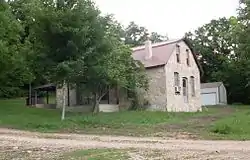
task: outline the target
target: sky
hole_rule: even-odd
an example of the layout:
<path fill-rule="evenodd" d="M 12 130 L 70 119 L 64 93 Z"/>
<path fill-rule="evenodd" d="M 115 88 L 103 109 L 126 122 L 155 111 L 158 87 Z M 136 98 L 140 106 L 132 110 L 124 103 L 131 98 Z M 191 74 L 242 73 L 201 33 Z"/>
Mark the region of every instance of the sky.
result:
<path fill-rule="evenodd" d="M 135 21 L 136 24 L 146 27 L 150 32 L 154 31 L 164 35 L 168 35 L 169 38 L 179 38 L 183 37 L 186 32 L 192 31 L 213 19 L 216 19 L 220 17 L 228 17 L 236 15 L 236 10 L 239 4 L 238 3 L 239 0 L 152 0 L 94 0 L 96 4 L 103 14 L 114 14 L 115 18 L 122 24 L 126 26 L 132 21 Z"/>

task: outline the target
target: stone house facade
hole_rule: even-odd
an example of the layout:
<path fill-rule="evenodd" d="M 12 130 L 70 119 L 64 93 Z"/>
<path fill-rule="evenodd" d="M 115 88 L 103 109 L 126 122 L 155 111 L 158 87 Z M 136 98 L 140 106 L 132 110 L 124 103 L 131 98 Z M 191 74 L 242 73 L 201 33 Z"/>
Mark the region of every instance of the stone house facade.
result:
<path fill-rule="evenodd" d="M 185 39 L 179 39 L 153 44 L 149 41 L 143 46 L 133 48 L 133 55 L 134 59 L 139 60 L 143 63 L 146 69 L 149 79 L 149 89 L 145 97 L 149 101 L 150 107 L 148 108 L 155 110 L 167 111 L 172 112 L 192 112 L 201 110 L 200 82 L 200 76 L 202 72 L 202 69 L 192 48 L 188 41 Z"/>
<path fill-rule="evenodd" d="M 200 74 L 202 73 L 202 69 L 198 62 L 197 58 L 194 52 L 189 43 L 186 39 L 177 39 L 153 44 L 149 41 L 146 42 L 144 46 L 132 48 L 133 52 L 133 58 L 142 62 L 146 69 L 147 74 L 149 79 L 149 90 L 141 96 L 148 102 L 147 109 L 152 110 L 174 112 L 190 112 L 201 111 L 200 79 Z M 113 108 L 114 112 L 118 106 L 128 107 L 129 103 L 129 100 L 127 96 L 126 91 L 112 89 L 104 99 L 101 104 L 110 104 Z M 70 105 L 76 105 L 76 93 L 75 89 L 68 92 L 71 96 L 70 100 L 67 101 L 73 103 Z M 62 105 L 61 91 L 59 88 L 57 91 L 58 106 Z"/>

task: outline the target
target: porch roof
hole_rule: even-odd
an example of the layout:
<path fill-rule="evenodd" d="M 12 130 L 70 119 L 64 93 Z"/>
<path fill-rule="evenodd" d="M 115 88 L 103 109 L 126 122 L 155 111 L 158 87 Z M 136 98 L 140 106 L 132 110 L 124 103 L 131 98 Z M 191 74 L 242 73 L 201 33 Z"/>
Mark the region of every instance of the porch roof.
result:
<path fill-rule="evenodd" d="M 46 91 L 55 91 L 56 89 L 56 85 L 51 83 L 52 84 L 49 84 L 38 86 L 34 88 L 33 89 L 33 90 Z"/>

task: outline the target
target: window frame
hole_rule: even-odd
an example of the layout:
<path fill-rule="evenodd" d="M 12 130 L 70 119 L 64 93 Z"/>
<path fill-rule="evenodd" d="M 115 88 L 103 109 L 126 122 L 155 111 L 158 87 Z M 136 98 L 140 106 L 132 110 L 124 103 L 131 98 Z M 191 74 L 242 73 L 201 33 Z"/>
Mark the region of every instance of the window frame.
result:
<path fill-rule="evenodd" d="M 195 77 L 194 76 L 190 76 L 190 80 L 191 92 L 191 96 L 194 97 L 196 96 L 195 87 Z"/>
<path fill-rule="evenodd" d="M 187 66 L 190 66 L 190 50 L 188 49 L 186 49 L 186 54 L 187 58 L 186 56 L 186 62 Z"/>
<path fill-rule="evenodd" d="M 180 84 L 180 74 L 178 72 L 174 72 L 174 86 L 178 86 L 179 88 Z"/>
<path fill-rule="evenodd" d="M 177 44 L 176 47 L 176 59 L 177 63 L 181 63 L 180 54 L 181 50 L 180 52 L 180 45 Z"/>
<path fill-rule="evenodd" d="M 186 77 L 182 77 L 182 82 L 183 92 L 183 96 L 188 96 L 188 78 Z M 184 92 L 184 87 L 186 89 Z M 184 83 L 184 82 L 185 82 L 186 83 Z M 185 84 L 185 87 L 184 85 Z"/>
<path fill-rule="evenodd" d="M 174 88 L 173 86 L 175 95 L 181 95 L 181 91 L 177 92 L 175 89 L 176 87 L 180 88 L 178 89 L 181 90 L 180 87 L 181 89 L 180 84 L 181 86 L 180 82 L 181 84 L 180 79 L 180 74 L 178 72 L 174 72 Z"/>

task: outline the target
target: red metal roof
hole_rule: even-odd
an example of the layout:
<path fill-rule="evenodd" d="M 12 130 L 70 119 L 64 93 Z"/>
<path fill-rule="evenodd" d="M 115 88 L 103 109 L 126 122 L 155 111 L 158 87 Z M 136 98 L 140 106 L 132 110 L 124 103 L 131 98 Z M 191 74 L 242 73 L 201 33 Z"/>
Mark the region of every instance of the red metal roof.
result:
<path fill-rule="evenodd" d="M 146 52 L 145 45 L 137 47 L 132 48 L 133 51 L 132 56 L 135 60 L 140 60 L 145 67 L 146 68 L 151 68 L 161 66 L 167 64 L 167 63 L 175 48 L 177 43 L 183 41 L 188 45 L 191 50 L 195 60 L 201 72 L 202 75 L 203 73 L 203 71 L 201 66 L 197 58 L 197 55 L 195 54 L 193 49 L 190 43 L 187 39 L 183 38 L 182 39 L 168 40 L 170 41 L 161 42 L 152 44 L 152 57 L 151 59 L 147 59 L 145 58 L 147 53 Z"/>
<path fill-rule="evenodd" d="M 140 60 L 145 67 L 146 68 L 156 67 L 158 66 L 165 65 L 168 61 L 175 48 L 176 44 L 177 43 L 181 40 L 180 39 L 178 40 L 174 40 L 157 43 L 152 44 L 152 58 L 150 59 L 145 59 L 146 53 L 147 55 L 146 51 L 145 46 L 141 46 L 133 48 L 132 47 L 133 53 L 132 55 L 135 60 Z"/>

